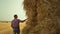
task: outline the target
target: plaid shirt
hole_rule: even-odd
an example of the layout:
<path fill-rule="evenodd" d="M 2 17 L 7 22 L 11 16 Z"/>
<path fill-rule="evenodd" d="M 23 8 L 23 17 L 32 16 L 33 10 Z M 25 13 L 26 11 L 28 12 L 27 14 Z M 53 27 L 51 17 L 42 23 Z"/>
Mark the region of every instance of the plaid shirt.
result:
<path fill-rule="evenodd" d="M 11 27 L 15 28 L 13 27 L 19 27 L 20 20 L 18 19 L 14 19 L 13 21 L 12 19 L 11 26 Z"/>

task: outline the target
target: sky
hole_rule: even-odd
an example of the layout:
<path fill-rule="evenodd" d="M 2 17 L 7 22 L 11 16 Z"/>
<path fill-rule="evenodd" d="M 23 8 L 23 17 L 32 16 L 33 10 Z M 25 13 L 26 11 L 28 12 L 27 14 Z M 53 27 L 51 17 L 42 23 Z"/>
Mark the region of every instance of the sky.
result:
<path fill-rule="evenodd" d="M 11 21 L 13 18 L 14 14 L 17 14 L 19 19 L 23 20 L 27 18 L 26 13 L 26 12 L 23 8 L 23 0 L 0 0 L 0 21 Z"/>

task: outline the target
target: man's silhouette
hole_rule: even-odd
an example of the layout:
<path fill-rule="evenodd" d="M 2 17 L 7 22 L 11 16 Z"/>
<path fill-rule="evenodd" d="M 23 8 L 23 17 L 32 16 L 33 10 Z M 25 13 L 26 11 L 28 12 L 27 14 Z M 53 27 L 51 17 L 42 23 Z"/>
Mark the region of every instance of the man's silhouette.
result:
<path fill-rule="evenodd" d="M 11 23 L 11 26 L 13 29 L 14 34 L 20 34 L 20 30 L 19 25 L 20 22 L 24 22 L 26 20 L 21 21 L 20 18 L 19 20 L 17 15 L 14 15 L 14 18 Z"/>

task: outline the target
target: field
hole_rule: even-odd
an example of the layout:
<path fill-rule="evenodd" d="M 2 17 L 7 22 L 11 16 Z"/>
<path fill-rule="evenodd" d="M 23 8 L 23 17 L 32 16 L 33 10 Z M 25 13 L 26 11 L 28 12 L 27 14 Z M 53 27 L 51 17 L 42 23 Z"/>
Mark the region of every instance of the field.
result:
<path fill-rule="evenodd" d="M 10 23 L 6 23 L 0 22 L 0 34 L 13 34 L 13 30 L 10 25 L 12 24 Z M 24 23 L 20 23 L 20 33 L 26 24 L 25 23 L 25 22 Z M 21 32 L 20 34 L 22 34 Z"/>

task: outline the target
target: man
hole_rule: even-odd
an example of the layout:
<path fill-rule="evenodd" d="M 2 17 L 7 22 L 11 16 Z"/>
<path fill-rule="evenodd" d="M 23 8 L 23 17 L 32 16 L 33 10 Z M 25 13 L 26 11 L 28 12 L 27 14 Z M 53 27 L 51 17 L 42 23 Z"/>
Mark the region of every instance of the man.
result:
<path fill-rule="evenodd" d="M 20 22 L 24 22 L 26 20 L 21 21 L 20 18 L 19 20 L 17 15 L 14 15 L 14 18 L 11 23 L 11 26 L 13 29 L 14 34 L 20 34 L 20 30 L 19 25 Z"/>

